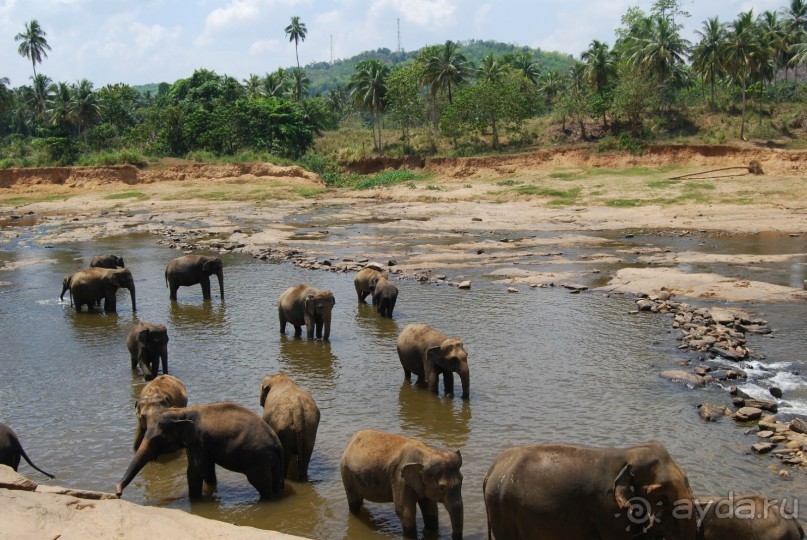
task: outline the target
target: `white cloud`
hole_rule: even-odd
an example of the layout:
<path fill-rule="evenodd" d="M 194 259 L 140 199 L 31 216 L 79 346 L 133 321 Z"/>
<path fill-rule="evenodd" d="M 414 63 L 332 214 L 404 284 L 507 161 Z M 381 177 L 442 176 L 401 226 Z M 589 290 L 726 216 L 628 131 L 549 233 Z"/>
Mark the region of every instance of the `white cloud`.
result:
<path fill-rule="evenodd" d="M 407 21 L 420 27 L 434 29 L 444 28 L 453 24 L 457 8 L 453 0 L 371 0 L 368 13 L 370 19 L 375 19 L 383 16 L 385 11 L 396 11 Z"/>
<path fill-rule="evenodd" d="M 260 0 L 232 0 L 225 6 L 221 8 L 217 8 L 208 14 L 203 32 L 196 38 L 195 43 L 198 46 L 205 45 L 211 40 L 214 35 L 226 30 L 232 30 L 246 23 L 252 22 L 260 16 L 261 8 L 267 3 Z"/>
<path fill-rule="evenodd" d="M 167 28 L 158 24 L 149 26 L 136 22 L 130 25 L 129 29 L 138 53 L 142 54 L 149 51 L 162 46 L 169 41 L 173 42 L 179 38 L 182 32 L 180 27 Z"/>
<path fill-rule="evenodd" d="M 584 3 L 565 3 L 566 7 L 557 10 L 554 22 L 551 26 L 555 30 L 532 44 L 544 50 L 562 52 L 577 56 L 588 46 L 592 39 L 598 39 L 611 45 L 615 42 L 614 30 L 619 27 L 621 18 L 626 11 L 628 7 L 635 4 L 635 0 L 590 0 Z"/>
<path fill-rule="evenodd" d="M 266 40 L 260 40 L 255 42 L 250 45 L 249 52 L 252 55 L 262 55 L 268 53 L 273 53 L 279 51 L 281 45 L 281 41 L 276 39 L 268 39 Z"/>
<path fill-rule="evenodd" d="M 474 17 L 474 28 L 477 33 L 482 33 L 486 27 L 489 22 L 490 15 L 493 8 L 492 4 L 485 3 L 480 6 L 477 10 Z"/>

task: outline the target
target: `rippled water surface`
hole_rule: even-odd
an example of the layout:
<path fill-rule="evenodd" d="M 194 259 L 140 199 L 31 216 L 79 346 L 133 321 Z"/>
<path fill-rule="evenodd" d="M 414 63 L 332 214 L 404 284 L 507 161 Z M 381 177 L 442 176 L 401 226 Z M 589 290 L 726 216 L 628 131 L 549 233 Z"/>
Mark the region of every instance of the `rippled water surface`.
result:
<path fill-rule="evenodd" d="M 573 296 L 563 289 L 521 289 L 518 294 L 506 294 L 502 286 L 476 279 L 471 292 L 400 280 L 400 294 L 393 321 L 379 318 L 368 305 L 357 305 L 351 274 L 312 272 L 286 264 L 262 262 L 242 255 L 225 255 L 225 300 L 202 301 L 200 288 L 180 288 L 178 303 L 169 302 L 163 274 L 166 263 L 179 253 L 157 245 L 153 236 L 135 236 L 47 249 L 10 245 L 0 252 L 0 363 L 0 420 L 14 428 L 37 465 L 58 475 L 48 482 L 23 463 L 19 471 L 43 482 L 111 492 L 130 461 L 135 420 L 134 402 L 145 382 L 130 371 L 125 339 L 130 327 L 140 320 L 166 324 L 169 330 L 169 370 L 186 384 L 191 405 L 230 399 L 259 413 L 259 382 L 264 375 L 283 370 L 314 395 L 323 414 L 307 484 L 288 480 L 282 500 L 262 502 L 243 476 L 219 469 L 219 491 L 210 501 L 188 501 L 184 457 L 147 466 L 124 493 L 124 499 L 143 504 L 178 508 L 216 519 L 316 538 L 379 538 L 400 536 L 400 525 L 391 505 L 369 504 L 359 518 L 349 515 L 338 470 L 338 460 L 351 434 L 360 428 L 375 428 L 419 438 L 431 445 L 463 451 L 465 537 L 486 538 L 482 477 L 497 454 L 511 445 L 550 442 L 624 446 L 650 439 L 661 440 L 687 472 L 697 495 L 757 492 L 779 499 L 807 493 L 807 477 L 799 473 L 784 481 L 770 467 L 776 460 L 748 455 L 752 440 L 729 420 L 705 425 L 693 407 L 703 401 L 729 402 L 719 388 L 694 391 L 658 378 L 658 373 L 686 356 L 677 349 L 669 318 L 652 314 L 629 315 L 633 298 L 590 292 Z M 435 396 L 404 381 L 394 339 L 406 323 L 425 322 L 444 332 L 462 337 L 469 353 L 471 400 Z M 119 314 L 78 314 L 57 299 L 63 275 L 82 268 L 92 255 L 108 252 L 123 255 L 136 280 L 138 312 L 133 315 L 127 292 L 119 292 Z M 807 401 L 804 379 L 789 372 L 805 372 L 803 325 L 807 308 L 802 304 L 764 306 L 761 313 L 778 330 L 774 339 L 751 337 L 751 345 L 774 364 L 791 399 Z M 332 290 L 337 298 L 330 344 L 279 335 L 275 302 L 282 290 L 301 281 Z M 439 538 L 450 538 L 450 523 L 442 506 Z"/>

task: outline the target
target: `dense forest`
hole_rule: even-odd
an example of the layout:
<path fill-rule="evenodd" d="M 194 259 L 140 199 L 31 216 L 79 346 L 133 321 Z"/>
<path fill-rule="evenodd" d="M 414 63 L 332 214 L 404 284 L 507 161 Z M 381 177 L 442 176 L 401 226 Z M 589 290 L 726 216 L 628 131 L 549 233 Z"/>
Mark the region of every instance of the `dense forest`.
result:
<path fill-rule="evenodd" d="M 692 44 L 682 37 L 682 20 L 688 16 L 678 0 L 657 0 L 648 13 L 634 6 L 624 13 L 613 44 L 593 40 L 578 58 L 490 41 L 447 42 L 410 52 L 370 51 L 346 60 L 285 68 L 240 80 L 202 68 L 175 82 L 134 87 L 122 83 L 95 88 L 91 81 L 57 82 L 37 70 L 50 49 L 44 29 L 34 19 L 15 37 L 19 54 L 32 64 L 30 84 L 12 88 L 0 72 L 0 167 L 64 164 L 132 163 L 139 165 L 162 156 L 194 159 L 299 160 L 313 168 L 360 155 L 343 147 L 361 145 L 361 154 L 468 154 L 515 149 L 546 143 L 597 141 L 600 148 L 639 151 L 647 141 L 703 131 L 702 141 L 723 143 L 733 140 L 797 138 L 807 134 L 807 91 L 804 74 L 807 63 L 807 0 L 791 0 L 776 11 L 740 12 L 733 21 L 706 19 L 697 31 L 698 41 Z M 307 28 L 296 16 L 284 31 L 296 50 L 304 44 Z M 708 117 L 722 129 L 704 128 L 698 117 Z M 372 148 L 364 148 L 364 135 Z"/>

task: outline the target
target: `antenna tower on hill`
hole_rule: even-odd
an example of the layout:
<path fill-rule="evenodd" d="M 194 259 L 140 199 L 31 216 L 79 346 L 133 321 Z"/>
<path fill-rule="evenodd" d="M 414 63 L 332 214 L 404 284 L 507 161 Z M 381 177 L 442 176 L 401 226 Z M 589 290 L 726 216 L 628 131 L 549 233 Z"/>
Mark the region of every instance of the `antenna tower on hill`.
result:
<path fill-rule="evenodd" d="M 397 52 L 400 53 L 402 52 L 401 36 L 400 25 L 400 18 L 397 18 Z"/>

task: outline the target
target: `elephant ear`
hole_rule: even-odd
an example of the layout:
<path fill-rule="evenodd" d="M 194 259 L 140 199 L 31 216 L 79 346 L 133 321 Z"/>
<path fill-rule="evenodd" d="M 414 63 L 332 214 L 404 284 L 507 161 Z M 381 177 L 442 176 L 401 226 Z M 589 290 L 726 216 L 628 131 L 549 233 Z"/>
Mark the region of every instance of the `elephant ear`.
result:
<path fill-rule="evenodd" d="M 374 291 L 379 280 L 378 276 L 375 276 L 370 280 L 369 285 L 369 289 L 372 291 Z"/>
<path fill-rule="evenodd" d="M 424 497 L 425 487 L 423 481 L 423 465 L 419 463 L 409 463 L 404 465 L 401 471 L 401 476 L 407 485 L 415 491 L 419 498 Z"/>
<path fill-rule="evenodd" d="M 117 275 L 118 274 L 114 274 L 110 276 L 110 282 L 113 286 L 118 287 L 120 287 L 120 281 Z"/>
<path fill-rule="evenodd" d="M 635 495 L 635 488 L 633 482 L 634 479 L 632 469 L 630 464 L 626 464 L 614 480 L 614 495 L 617 505 L 624 510 L 630 506 L 630 501 Z"/>
<path fill-rule="evenodd" d="M 271 388 L 271 383 L 269 377 L 265 377 L 261 384 L 260 406 L 264 408 L 265 401 L 268 394 Z"/>
<path fill-rule="evenodd" d="M 312 316 L 315 315 L 316 306 L 315 301 L 315 296 L 312 292 L 312 294 L 308 294 L 304 302 L 304 308 L 307 313 Z"/>
<path fill-rule="evenodd" d="M 137 340 L 142 343 L 144 344 L 147 342 L 150 332 L 149 328 L 145 327 L 140 330 L 139 331 L 137 335 Z"/>
<path fill-rule="evenodd" d="M 189 444 L 194 439 L 195 426 L 194 421 L 183 417 L 172 418 L 169 422 L 171 424 L 166 433 L 171 433 L 171 438 L 185 445 Z"/>
<path fill-rule="evenodd" d="M 427 349 L 426 354 L 427 359 L 432 366 L 439 367 L 441 370 L 454 372 L 458 371 L 458 360 L 445 358 L 441 345 Z"/>

